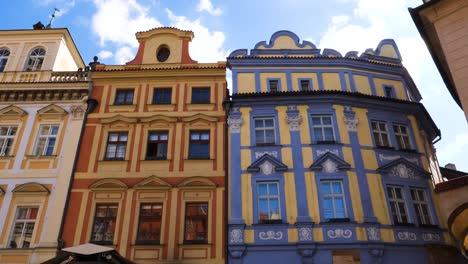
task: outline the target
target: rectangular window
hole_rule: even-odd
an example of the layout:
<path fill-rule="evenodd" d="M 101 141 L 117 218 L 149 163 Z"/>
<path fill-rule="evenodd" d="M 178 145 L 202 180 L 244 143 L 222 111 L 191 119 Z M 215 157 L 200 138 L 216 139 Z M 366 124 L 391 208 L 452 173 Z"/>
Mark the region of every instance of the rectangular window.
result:
<path fill-rule="evenodd" d="M 342 181 L 333 180 L 335 181 L 322 181 L 321 184 L 325 217 L 327 220 L 341 218 L 347 218 L 347 214 L 345 202 L 345 198 Z"/>
<path fill-rule="evenodd" d="M 129 105 L 133 104 L 134 90 L 135 89 L 117 89 L 114 103 L 116 105 Z"/>
<path fill-rule="evenodd" d="M 428 201 L 426 197 L 426 191 L 422 189 L 412 188 L 410 189 L 411 193 L 411 196 L 413 204 L 419 224 L 422 225 L 430 225 L 431 223 L 431 219 L 429 211 Z"/>
<path fill-rule="evenodd" d="M 208 233 L 208 203 L 204 202 L 198 202 L 194 203 L 186 203 L 185 220 L 184 243 L 189 243 L 200 244 L 207 243 Z"/>
<path fill-rule="evenodd" d="M 33 153 L 33 155 L 36 155 L 49 156 L 53 154 L 59 128 L 59 125 L 40 125 L 39 130 L 38 137 L 36 143 Z"/>
<path fill-rule="evenodd" d="M 171 100 L 172 90 L 171 88 L 155 88 L 154 90 L 152 103 L 155 104 L 171 104 Z"/>
<path fill-rule="evenodd" d="M 374 137 L 375 143 L 377 147 L 385 147 L 387 148 L 391 147 L 390 144 L 388 136 L 387 128 L 387 124 L 385 122 L 377 121 L 372 121 L 371 126 L 372 124 L 372 130 Z"/>
<path fill-rule="evenodd" d="M 167 157 L 168 134 L 168 132 L 166 131 L 150 131 L 148 135 L 147 151 L 146 155 L 146 159 L 149 160 L 165 160 Z"/>
<path fill-rule="evenodd" d="M 205 104 L 210 103 L 210 88 L 208 87 L 202 87 L 198 88 L 192 88 L 192 103 L 195 104 Z"/>
<path fill-rule="evenodd" d="M 110 132 L 108 136 L 106 152 L 105 157 L 106 160 L 123 160 L 125 159 L 127 140 L 128 142 L 128 133 L 126 132 Z"/>
<path fill-rule="evenodd" d="M 11 152 L 13 144 L 14 139 L 17 131 L 17 127 L 15 126 L 0 126 L 0 156 L 7 156 L 11 155 Z"/>
<path fill-rule="evenodd" d="M 255 131 L 255 139 L 256 145 L 274 145 L 275 143 L 275 125 L 274 118 L 256 118 L 254 119 Z"/>
<path fill-rule="evenodd" d="M 323 115 L 325 116 L 312 116 L 312 120 L 313 136 L 314 143 L 320 143 L 324 144 L 329 143 L 335 143 L 334 129 L 333 127 L 332 116 L 328 115 Z"/>
<path fill-rule="evenodd" d="M 102 244 L 113 244 L 114 237 L 115 231 L 118 208 L 118 204 L 97 204 L 94 218 L 91 239 L 91 243 Z"/>
<path fill-rule="evenodd" d="M 160 244 L 161 224 L 162 208 L 162 204 L 154 203 L 145 203 L 141 204 L 139 217 L 139 221 L 137 237 L 137 244 Z"/>
<path fill-rule="evenodd" d="M 397 186 L 387 186 L 387 192 L 388 194 L 391 211 L 394 223 L 397 224 L 404 224 L 409 223 L 409 220 L 406 208 L 404 196 L 402 188 Z"/>
<path fill-rule="evenodd" d="M 210 132 L 208 131 L 192 131 L 190 132 L 189 153 L 189 158 L 192 159 L 209 159 L 210 157 L 209 153 L 210 137 Z"/>
<path fill-rule="evenodd" d="M 385 97 L 389 98 L 393 98 L 393 87 L 391 86 L 384 86 Z"/>
<path fill-rule="evenodd" d="M 279 190 L 279 186 L 278 182 L 263 182 L 257 184 L 258 192 L 258 203 L 259 223 L 276 223 L 281 222 L 280 201 Z"/>
<path fill-rule="evenodd" d="M 309 91 L 310 89 L 310 81 L 308 80 L 301 80 L 300 82 L 301 86 L 301 90 L 304 91 Z"/>
<path fill-rule="evenodd" d="M 404 125 L 396 124 L 393 125 L 394 133 L 396 138 L 397 144 L 399 149 L 407 150 L 411 149 L 411 148 L 408 131 L 408 127 Z"/>
<path fill-rule="evenodd" d="M 9 248 L 29 248 L 31 243 L 32 237 L 37 216 L 38 212 L 38 207 L 18 207 L 16 213 L 15 219 L 13 224 L 13 228 L 9 244 Z"/>
<path fill-rule="evenodd" d="M 269 80 L 269 91 L 272 92 L 277 92 L 278 90 L 278 80 Z"/>

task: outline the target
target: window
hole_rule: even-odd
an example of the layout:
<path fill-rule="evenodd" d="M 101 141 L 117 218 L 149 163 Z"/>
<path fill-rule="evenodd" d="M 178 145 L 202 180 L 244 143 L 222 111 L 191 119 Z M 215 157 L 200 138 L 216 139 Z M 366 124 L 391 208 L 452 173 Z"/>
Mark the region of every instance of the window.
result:
<path fill-rule="evenodd" d="M 317 143 L 335 143 L 335 139 L 333 126 L 332 117 L 328 115 L 324 115 L 326 116 L 312 116 L 313 138 L 314 142 Z"/>
<path fill-rule="evenodd" d="M 191 131 L 190 134 L 189 155 L 189 159 L 209 159 L 210 157 L 209 153 L 210 133 L 209 131 Z"/>
<path fill-rule="evenodd" d="M 393 126 L 394 132 L 396 138 L 397 144 L 399 149 L 407 150 L 411 149 L 410 141 L 409 139 L 408 130 L 407 126 L 398 124 L 394 124 Z"/>
<path fill-rule="evenodd" d="M 59 125 L 41 125 L 39 129 L 39 133 L 36 144 L 34 150 L 33 155 L 38 155 L 49 156 L 53 154 L 57 136 L 59 128 Z"/>
<path fill-rule="evenodd" d="M 154 91 L 152 104 L 171 104 L 171 99 L 172 89 L 170 88 L 155 88 Z"/>
<path fill-rule="evenodd" d="M 38 207 L 19 207 L 17 209 L 9 246 L 11 248 L 29 248 L 31 242 L 35 224 L 38 212 Z"/>
<path fill-rule="evenodd" d="M 272 92 L 277 92 L 278 90 L 278 80 L 269 80 L 269 91 Z"/>
<path fill-rule="evenodd" d="M 391 148 L 388 136 L 387 127 L 386 123 L 385 122 L 377 121 L 372 121 L 372 130 L 374 137 L 375 143 L 377 147 L 382 147 Z"/>
<path fill-rule="evenodd" d="M 255 131 L 255 139 L 256 145 L 274 145 L 275 143 L 275 126 L 274 119 L 272 118 L 256 118 L 254 119 Z"/>
<path fill-rule="evenodd" d="M 302 92 L 303 91 L 309 91 L 310 89 L 310 81 L 308 80 L 301 80 L 300 83 Z"/>
<path fill-rule="evenodd" d="M 129 105 L 133 104 L 134 90 L 132 89 L 118 89 L 116 92 L 116 94 L 114 104 L 117 105 Z"/>
<path fill-rule="evenodd" d="M 195 203 L 186 203 L 185 221 L 184 242 L 187 243 L 207 243 L 208 231 L 208 203 Z"/>
<path fill-rule="evenodd" d="M 8 59 L 8 58 L 10 54 L 9 50 L 5 49 L 0 49 L 0 72 L 3 72 L 6 66 Z"/>
<path fill-rule="evenodd" d="M 91 238 L 91 242 L 98 244 L 113 244 L 117 216 L 118 206 L 117 204 L 97 204 L 94 218 Z"/>
<path fill-rule="evenodd" d="M 384 86 L 385 97 L 389 98 L 393 98 L 393 87 L 391 86 Z"/>
<path fill-rule="evenodd" d="M 127 132 L 110 132 L 108 136 L 106 152 L 105 157 L 106 160 L 123 160 L 125 159 L 126 149 L 126 145 L 128 140 L 128 136 Z"/>
<path fill-rule="evenodd" d="M 387 189 L 389 200 L 391 211 L 394 223 L 397 224 L 404 224 L 409 223 L 409 220 L 405 204 L 405 201 L 402 188 L 397 186 L 387 186 Z"/>
<path fill-rule="evenodd" d="M 281 222 L 280 204 L 279 187 L 278 182 L 263 182 L 257 184 L 258 190 L 258 207 L 259 219 L 260 223 L 276 223 Z"/>
<path fill-rule="evenodd" d="M 160 242 L 161 226 L 162 204 L 157 204 L 145 203 L 141 205 L 140 210 L 138 230 L 137 237 L 137 244 L 157 244 Z"/>
<path fill-rule="evenodd" d="M 45 50 L 41 48 L 36 48 L 38 49 L 34 49 L 31 53 L 28 60 L 25 71 L 37 71 L 41 70 L 42 65 L 46 54 L 46 51 Z"/>
<path fill-rule="evenodd" d="M 325 217 L 328 220 L 332 219 L 347 218 L 347 214 L 345 202 L 345 198 L 344 194 L 342 181 L 322 181 L 321 186 L 323 198 L 323 205 L 324 209 Z"/>
<path fill-rule="evenodd" d="M 11 153 L 11 151 L 14 139 L 15 136 L 17 131 L 17 127 L 15 126 L 0 126 L 0 156 L 9 156 Z"/>
<path fill-rule="evenodd" d="M 411 188 L 410 191 L 413 204 L 416 214 L 418 222 L 421 225 L 430 225 L 431 223 L 431 219 L 429 211 L 428 201 L 427 200 L 425 191 L 422 189 Z"/>
<path fill-rule="evenodd" d="M 148 135 L 148 140 L 146 158 L 148 160 L 158 160 L 156 159 L 162 160 L 166 159 L 167 154 L 168 134 L 165 130 L 164 132 L 158 131 L 159 132 L 154 131 L 150 131 Z"/>
<path fill-rule="evenodd" d="M 210 88 L 208 87 L 204 87 L 200 88 L 192 88 L 192 103 L 195 104 L 203 104 L 210 103 Z"/>

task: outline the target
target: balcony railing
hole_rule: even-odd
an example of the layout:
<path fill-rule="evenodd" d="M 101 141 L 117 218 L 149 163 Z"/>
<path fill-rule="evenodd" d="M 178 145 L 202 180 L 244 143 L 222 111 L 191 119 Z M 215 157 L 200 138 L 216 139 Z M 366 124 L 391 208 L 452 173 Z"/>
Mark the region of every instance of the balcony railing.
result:
<path fill-rule="evenodd" d="M 46 71 L 24 72 L 0 72 L 0 82 L 5 83 L 20 83 L 43 82 L 84 82 L 89 81 L 89 72 L 80 70 L 78 71 L 66 71 L 60 72 Z"/>

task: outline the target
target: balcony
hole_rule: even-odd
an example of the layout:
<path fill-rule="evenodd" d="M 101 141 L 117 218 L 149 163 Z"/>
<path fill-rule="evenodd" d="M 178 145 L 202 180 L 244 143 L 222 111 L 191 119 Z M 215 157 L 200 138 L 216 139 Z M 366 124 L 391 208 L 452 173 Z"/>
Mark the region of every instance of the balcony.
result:
<path fill-rule="evenodd" d="M 79 70 L 79 71 L 56 72 L 52 71 L 16 72 L 0 72 L 0 83 L 25 83 L 48 82 L 60 83 L 71 82 L 86 82 L 90 80 L 88 71 Z"/>

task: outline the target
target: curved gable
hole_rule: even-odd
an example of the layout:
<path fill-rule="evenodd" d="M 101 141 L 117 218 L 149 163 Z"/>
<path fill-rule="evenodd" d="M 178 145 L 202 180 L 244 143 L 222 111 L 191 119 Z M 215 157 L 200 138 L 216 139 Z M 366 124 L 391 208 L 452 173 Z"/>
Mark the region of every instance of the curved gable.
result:
<path fill-rule="evenodd" d="M 124 183 L 121 181 L 117 179 L 103 179 L 95 182 L 89 186 L 90 189 L 95 191 L 98 190 L 127 190 L 128 188 L 128 186 Z"/>
<path fill-rule="evenodd" d="M 26 184 L 21 184 L 16 186 L 12 191 L 14 193 L 44 193 L 48 194 L 50 192 L 48 188 L 41 184 L 37 183 L 24 183 Z"/>

